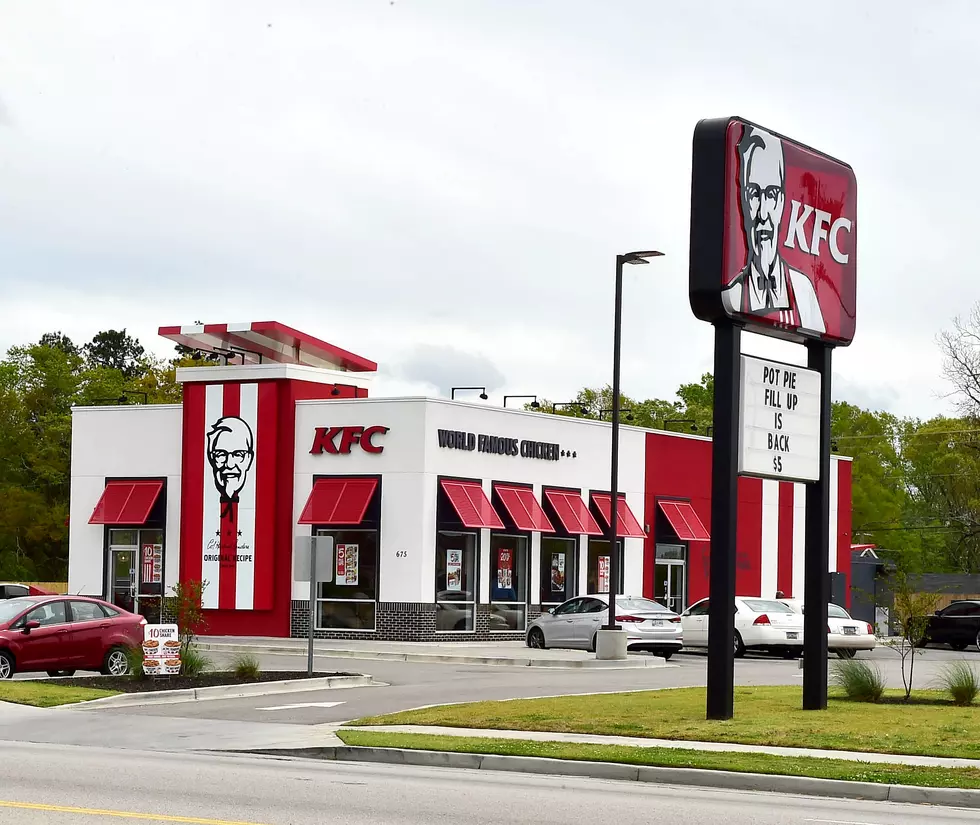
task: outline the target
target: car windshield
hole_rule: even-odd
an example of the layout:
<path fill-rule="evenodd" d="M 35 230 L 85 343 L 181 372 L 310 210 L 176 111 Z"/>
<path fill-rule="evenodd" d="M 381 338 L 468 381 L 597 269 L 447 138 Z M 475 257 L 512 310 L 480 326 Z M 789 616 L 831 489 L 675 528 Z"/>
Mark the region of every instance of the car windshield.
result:
<path fill-rule="evenodd" d="M 616 602 L 618 609 L 637 612 L 672 612 L 666 607 L 654 601 L 641 598 L 617 598 Z"/>
<path fill-rule="evenodd" d="M 32 606 L 34 602 L 24 599 L 12 599 L 10 600 L 0 601 L 0 622 L 8 622 L 24 610 Z"/>
<path fill-rule="evenodd" d="M 752 611 L 756 613 L 794 613 L 789 607 L 781 602 L 765 600 L 743 600 L 745 605 Z"/>
<path fill-rule="evenodd" d="M 828 607 L 828 615 L 832 618 L 848 619 L 850 618 L 846 611 L 841 607 L 831 603 Z"/>

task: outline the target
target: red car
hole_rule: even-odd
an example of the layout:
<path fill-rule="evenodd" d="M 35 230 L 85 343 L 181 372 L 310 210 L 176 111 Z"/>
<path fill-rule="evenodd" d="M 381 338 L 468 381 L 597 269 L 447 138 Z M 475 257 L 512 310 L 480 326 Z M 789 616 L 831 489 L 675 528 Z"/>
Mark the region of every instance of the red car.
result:
<path fill-rule="evenodd" d="M 0 601 L 0 679 L 10 679 L 15 672 L 46 672 L 52 676 L 71 676 L 77 670 L 96 670 L 108 675 L 124 675 L 129 671 L 128 650 L 142 645 L 145 619 L 99 599 L 77 596 L 27 596 Z"/>

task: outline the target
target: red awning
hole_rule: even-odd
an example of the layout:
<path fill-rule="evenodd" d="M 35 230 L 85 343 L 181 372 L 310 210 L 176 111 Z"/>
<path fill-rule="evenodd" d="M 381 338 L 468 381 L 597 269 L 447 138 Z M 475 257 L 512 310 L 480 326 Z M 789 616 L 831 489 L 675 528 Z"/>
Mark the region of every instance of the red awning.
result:
<path fill-rule="evenodd" d="M 464 525 L 469 528 L 479 528 L 502 529 L 504 525 L 484 493 L 480 484 L 476 482 L 446 480 L 442 480 L 441 485 Z"/>
<path fill-rule="evenodd" d="M 527 488 L 496 485 L 495 489 L 517 528 L 521 530 L 554 533 L 554 528 L 536 499 L 532 490 Z"/>
<path fill-rule="evenodd" d="M 322 478 L 316 480 L 298 521 L 299 524 L 320 525 L 355 525 L 361 523 L 377 486 L 377 478 Z"/>
<path fill-rule="evenodd" d="M 692 506 L 689 502 L 675 501 L 659 501 L 658 505 L 670 524 L 679 539 L 683 541 L 710 541 L 710 534 L 703 524 Z"/>
<path fill-rule="evenodd" d="M 637 519 L 628 506 L 625 497 L 621 494 L 618 500 L 617 517 L 617 535 L 621 538 L 631 537 L 638 538 L 645 538 L 646 534 Z M 600 494 L 594 493 L 591 497 L 608 525 L 609 524 L 611 509 L 611 496 L 607 494 Z"/>
<path fill-rule="evenodd" d="M 89 520 L 89 524 L 122 525 L 144 525 L 163 487 L 163 481 L 149 481 L 108 481 L 106 486 Z"/>
<path fill-rule="evenodd" d="M 601 535 L 602 532 L 581 496 L 578 492 L 558 490 L 545 490 L 544 494 L 556 512 L 557 516 L 568 533 L 573 534 Z"/>

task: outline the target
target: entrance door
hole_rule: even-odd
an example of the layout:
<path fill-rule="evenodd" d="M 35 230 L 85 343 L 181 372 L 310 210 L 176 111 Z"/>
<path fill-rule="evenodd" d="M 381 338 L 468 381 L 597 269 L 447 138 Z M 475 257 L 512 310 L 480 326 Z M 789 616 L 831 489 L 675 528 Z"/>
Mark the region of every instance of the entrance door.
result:
<path fill-rule="evenodd" d="M 677 563 L 657 562 L 655 568 L 655 582 L 654 599 L 678 614 L 684 612 L 686 600 L 686 571 L 684 562 Z"/>
<path fill-rule="evenodd" d="M 136 598 L 137 552 L 135 548 L 130 549 L 112 550 L 110 554 L 110 601 L 117 606 L 131 612 L 136 612 Z"/>

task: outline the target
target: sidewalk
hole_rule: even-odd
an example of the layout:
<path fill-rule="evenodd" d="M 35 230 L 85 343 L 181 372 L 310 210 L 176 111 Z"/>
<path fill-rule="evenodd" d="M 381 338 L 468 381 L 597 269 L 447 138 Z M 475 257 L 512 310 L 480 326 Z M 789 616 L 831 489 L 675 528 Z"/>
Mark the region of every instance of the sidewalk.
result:
<path fill-rule="evenodd" d="M 581 650 L 542 650 L 529 648 L 521 641 L 469 643 L 445 642 L 389 642 L 349 640 L 318 640 L 313 644 L 316 656 L 352 659 L 383 660 L 422 663 L 478 664 L 500 666 L 606 669 L 675 667 L 660 657 L 645 653 L 631 653 L 625 661 L 598 661 L 593 653 Z M 300 639 L 284 638 L 203 636 L 198 639 L 195 646 L 204 651 L 231 654 L 243 652 L 255 654 L 306 655 L 308 641 Z"/>
<path fill-rule="evenodd" d="M 756 753 L 792 757 L 811 757 L 873 763 L 932 767 L 980 769 L 980 760 L 861 752 L 724 743 L 685 741 L 586 734 L 459 728 L 453 727 L 403 725 L 386 726 L 359 726 L 351 728 L 340 727 L 336 729 L 394 733 L 438 735 L 452 737 L 467 737 L 622 746 L 633 747 L 662 748 L 708 752 Z M 327 744 L 335 744 L 332 737 Z"/>

